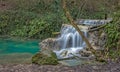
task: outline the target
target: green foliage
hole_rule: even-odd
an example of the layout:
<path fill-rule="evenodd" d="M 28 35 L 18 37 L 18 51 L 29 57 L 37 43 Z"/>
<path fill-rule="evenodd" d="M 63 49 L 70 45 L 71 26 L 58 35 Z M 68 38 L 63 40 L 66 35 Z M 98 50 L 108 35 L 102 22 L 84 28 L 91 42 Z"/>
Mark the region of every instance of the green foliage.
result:
<path fill-rule="evenodd" d="M 1 34 L 5 34 L 9 35 L 16 36 L 28 37 L 39 38 L 43 39 L 49 37 L 54 37 L 54 35 L 52 35 L 52 32 L 56 32 L 60 30 L 61 26 L 64 21 L 64 16 L 62 15 L 59 17 L 57 17 L 57 14 L 51 14 L 53 13 L 49 14 L 41 15 L 30 12 L 18 11 L 9 11 L 5 13 L 3 13 L 1 14 L 0 19 L 0 32 Z"/>
<path fill-rule="evenodd" d="M 54 35 L 52 35 L 52 32 L 56 32 L 60 30 L 61 24 L 62 24 L 68 21 L 67 20 L 65 16 L 63 11 L 62 6 L 61 0 L 30 0 L 12 0 L 6 0 L 9 2 L 14 3 L 15 6 L 10 8 L 13 8 L 11 9 L 6 11 L 0 14 L 0 34 L 2 34 L 16 36 L 39 38 L 43 39 L 49 37 L 54 37 Z M 90 18 L 93 17 L 91 13 L 84 11 L 86 12 L 82 12 L 84 14 L 80 15 L 81 12 L 79 11 L 79 5 L 71 5 L 73 6 L 68 5 L 68 9 L 69 8 L 71 9 L 71 13 L 74 18 Z M 95 16 L 94 18 L 98 17 L 94 15 Z M 99 17 L 101 15 L 100 13 Z M 77 13 L 77 17 L 76 16 Z"/>
<path fill-rule="evenodd" d="M 1 30 L 1 34 L 16 35 L 20 36 L 24 36 L 27 34 L 23 32 L 26 32 L 27 30 L 25 27 L 25 25 L 26 27 L 30 20 L 32 20 L 34 18 L 35 18 L 39 17 L 37 15 L 30 12 L 18 11 L 6 11 L 8 12 L 1 13 L 0 20 L 1 18 L 0 22 L 1 24 L 0 25 L 4 25 L 4 26 L 5 27 L 1 26 L 0 27 L 2 31 Z"/>
<path fill-rule="evenodd" d="M 32 63 L 38 64 L 41 65 L 57 65 L 58 63 L 57 57 L 55 53 L 52 52 L 50 57 L 41 53 L 39 53 L 33 56 L 32 59 Z"/>
<path fill-rule="evenodd" d="M 18 1 L 14 0 L 18 5 L 12 10 L 8 10 L 4 12 L 1 12 L 0 15 L 0 34 L 5 35 L 18 36 L 22 37 L 37 38 L 44 39 L 49 37 L 53 37 L 56 36 L 51 33 L 54 32 L 60 31 L 60 30 L 62 23 L 66 22 L 67 20 L 62 11 L 62 9 L 60 5 L 61 4 L 60 1 L 57 0 L 48 2 L 43 0 L 34 0 L 36 1 L 32 0 L 33 1 L 33 5 L 29 4 L 29 0 L 27 2 L 28 2 L 27 4 L 25 0 Z M 30 7 L 28 6 L 31 5 Z M 22 3 L 23 1 L 23 5 Z M 19 2 L 20 4 L 18 4 Z"/>
<path fill-rule="evenodd" d="M 115 59 L 120 56 L 120 20 L 119 16 L 120 18 L 120 13 L 119 12 L 115 12 L 117 13 L 114 13 L 113 17 L 113 21 L 111 23 L 107 24 L 107 27 L 106 25 L 105 30 L 107 34 L 107 40 L 106 45 L 108 56 L 109 57 Z"/>
<path fill-rule="evenodd" d="M 115 14 L 113 19 L 114 19 L 111 23 L 107 24 L 108 25 L 104 28 L 107 30 L 105 30 L 107 34 L 107 46 L 111 48 L 112 47 L 117 47 L 119 39 L 120 39 L 120 18 L 119 17 L 120 15 L 116 14 Z"/>
<path fill-rule="evenodd" d="M 85 11 L 83 12 L 82 13 L 79 17 L 85 19 L 104 19 L 105 15 L 105 13 L 101 11 L 99 12 L 94 12 L 90 13 Z"/>
<path fill-rule="evenodd" d="M 104 3 L 100 1 L 99 2 L 95 0 L 88 1 L 82 0 L 68 0 L 67 4 L 67 8 L 69 9 L 72 16 L 74 20 L 79 19 L 103 19 L 106 12 L 106 11 L 102 9 L 105 9 L 105 6 L 103 6 Z"/>
<path fill-rule="evenodd" d="M 63 7 L 62 9 L 62 4 L 61 0 L 4 0 L 11 4 L 10 7 L 11 5 L 10 9 L 8 9 L 2 12 L 0 10 L 0 34 L 3 35 L 19 36 L 21 37 L 38 38 L 43 39 L 48 37 L 52 37 L 56 36 L 51 33 L 60 31 L 61 26 L 63 23 L 67 23 L 67 20 L 64 14 Z M 104 18 L 104 12 L 105 6 L 104 8 L 103 3 L 101 4 L 94 0 L 92 1 L 86 2 L 83 0 L 68 0 L 67 5 L 68 9 L 70 10 L 71 14 L 74 19 L 74 20 L 82 18 L 91 19 L 100 19 Z M 83 8 L 80 7 L 83 5 Z M 98 7 L 97 5 L 98 3 Z M 100 1 L 101 3 L 101 0 Z M 93 5 L 94 4 L 96 5 Z M 100 7 L 102 8 L 99 8 Z"/>

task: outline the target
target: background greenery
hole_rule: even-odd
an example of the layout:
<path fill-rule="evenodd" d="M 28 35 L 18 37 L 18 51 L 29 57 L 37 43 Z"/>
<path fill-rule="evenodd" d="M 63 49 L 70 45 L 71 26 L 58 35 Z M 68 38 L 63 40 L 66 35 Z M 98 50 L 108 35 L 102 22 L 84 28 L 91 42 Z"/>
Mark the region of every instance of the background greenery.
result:
<path fill-rule="evenodd" d="M 60 31 L 61 26 L 63 23 L 67 23 L 67 20 L 65 16 L 62 8 L 62 4 L 61 0 L 2 0 L 0 4 L 1 5 L 0 9 L 0 35 L 18 36 L 21 37 L 35 38 L 44 39 L 48 37 L 53 37 L 56 36 L 51 33 L 55 32 Z M 113 2 L 112 0 L 112 2 L 108 0 L 104 1 L 98 0 L 99 1 L 93 0 L 68 0 L 67 3 L 67 5 L 70 11 L 72 16 L 73 16 L 74 20 L 82 18 L 99 19 L 103 19 L 106 13 L 110 13 L 116 10 L 114 9 L 116 8 Z M 109 7 L 111 5 L 114 7 Z M 117 7 L 119 7 L 118 5 Z M 107 7 L 107 11 L 106 9 Z M 108 4 L 109 3 L 111 4 Z"/>
<path fill-rule="evenodd" d="M 116 11 L 118 12 L 114 12 L 113 16 L 111 17 L 113 17 L 113 21 L 111 23 L 107 24 L 105 28 L 105 32 L 107 33 L 107 38 L 106 47 L 108 54 L 108 56 L 112 58 L 116 58 L 120 56 L 120 11 Z"/>
<path fill-rule="evenodd" d="M 51 33 L 60 31 L 61 26 L 63 23 L 67 23 L 67 20 L 64 14 L 64 12 L 62 8 L 62 4 L 61 0 L 1 0 L 0 5 L 0 35 L 16 36 L 21 37 L 33 38 L 44 39 L 50 37 L 54 37 L 56 36 L 53 34 Z M 81 18 L 90 19 L 104 19 L 106 14 L 109 17 L 113 17 L 113 21 L 109 24 L 107 25 L 105 30 L 108 35 L 107 35 L 108 37 L 106 45 L 106 47 L 111 48 L 120 48 L 119 46 L 120 38 L 119 40 L 120 34 L 120 18 L 119 20 L 120 14 L 120 0 L 67 0 L 67 6 L 70 11 L 71 14 L 75 21 L 76 20 Z"/>
<path fill-rule="evenodd" d="M 63 22 L 67 21 L 64 15 L 60 4 L 61 4 L 60 1 L 57 0 L 48 2 L 43 0 L 26 0 L 28 1 L 22 0 L 6 0 L 2 2 L 4 3 L 3 4 L 6 4 L 6 5 L 5 9 L 6 8 L 4 11 L 0 11 L 0 34 L 3 35 L 17 36 L 21 37 L 36 38 L 44 39 L 48 37 L 54 37 L 54 34 L 53 36 L 52 32 L 56 32 L 60 30 L 62 23 L 65 23 Z M 8 3 L 13 3 L 16 5 L 14 6 L 9 5 L 11 6 L 12 7 L 7 9 L 6 7 L 7 7 L 7 3 L 4 2 L 7 2 L 8 1 Z M 32 2 L 34 3 L 31 3 Z"/>

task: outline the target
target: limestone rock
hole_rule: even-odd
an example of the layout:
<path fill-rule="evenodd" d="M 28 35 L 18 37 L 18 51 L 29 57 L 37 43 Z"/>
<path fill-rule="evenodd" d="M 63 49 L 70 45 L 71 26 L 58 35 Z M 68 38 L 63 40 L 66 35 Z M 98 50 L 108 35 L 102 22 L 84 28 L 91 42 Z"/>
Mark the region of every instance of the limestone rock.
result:
<path fill-rule="evenodd" d="M 53 38 L 49 38 L 44 40 L 40 43 L 39 43 L 41 50 L 41 51 L 50 50 L 59 50 L 60 46 L 58 41 L 56 40 L 58 39 Z"/>
<path fill-rule="evenodd" d="M 91 51 L 83 50 L 82 50 L 79 52 L 81 56 L 80 59 L 91 60 L 95 59 L 95 57 L 92 53 Z"/>
<path fill-rule="evenodd" d="M 79 30 L 86 31 L 88 30 L 90 26 L 87 26 L 79 25 L 77 26 L 81 29 Z M 63 30 L 66 29 L 68 27 L 73 27 L 69 24 L 62 24 L 61 31 L 65 31 Z"/>
<path fill-rule="evenodd" d="M 102 29 L 101 31 L 103 32 L 100 32 L 100 30 L 97 31 L 89 32 L 89 40 L 92 46 L 95 50 L 103 50 L 105 45 L 107 36 L 106 35 L 104 31 Z"/>

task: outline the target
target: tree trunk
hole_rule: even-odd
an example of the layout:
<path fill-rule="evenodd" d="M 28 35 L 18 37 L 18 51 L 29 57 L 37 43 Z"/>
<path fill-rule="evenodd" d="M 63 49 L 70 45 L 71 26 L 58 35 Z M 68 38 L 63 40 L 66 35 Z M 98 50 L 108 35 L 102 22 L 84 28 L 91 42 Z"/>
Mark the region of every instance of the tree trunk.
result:
<path fill-rule="evenodd" d="M 94 54 L 95 54 L 95 50 L 94 50 L 86 37 L 84 36 L 83 32 L 82 32 L 74 21 L 69 12 L 67 8 L 66 7 L 66 0 L 62 0 L 63 2 L 63 8 L 65 12 L 67 18 L 70 22 L 71 25 L 78 31 L 82 38 L 85 42 L 87 46 L 92 52 Z"/>

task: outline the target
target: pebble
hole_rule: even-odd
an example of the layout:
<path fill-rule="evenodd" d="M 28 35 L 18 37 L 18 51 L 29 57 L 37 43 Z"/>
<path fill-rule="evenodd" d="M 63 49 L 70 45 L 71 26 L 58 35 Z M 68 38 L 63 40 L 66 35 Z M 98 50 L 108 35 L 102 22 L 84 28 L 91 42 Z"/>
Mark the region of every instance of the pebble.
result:
<path fill-rule="evenodd" d="M 110 64 L 98 65 L 82 65 L 71 67 L 60 65 L 52 66 L 54 65 L 40 65 L 42 66 L 31 64 L 25 64 L 11 65 L 3 65 L 5 66 L 1 65 L 0 66 L 0 72 L 87 72 L 85 71 L 92 72 L 106 72 L 104 71 L 109 72 L 112 70 L 112 72 L 120 72 L 120 63 L 112 63 L 114 64 Z"/>

